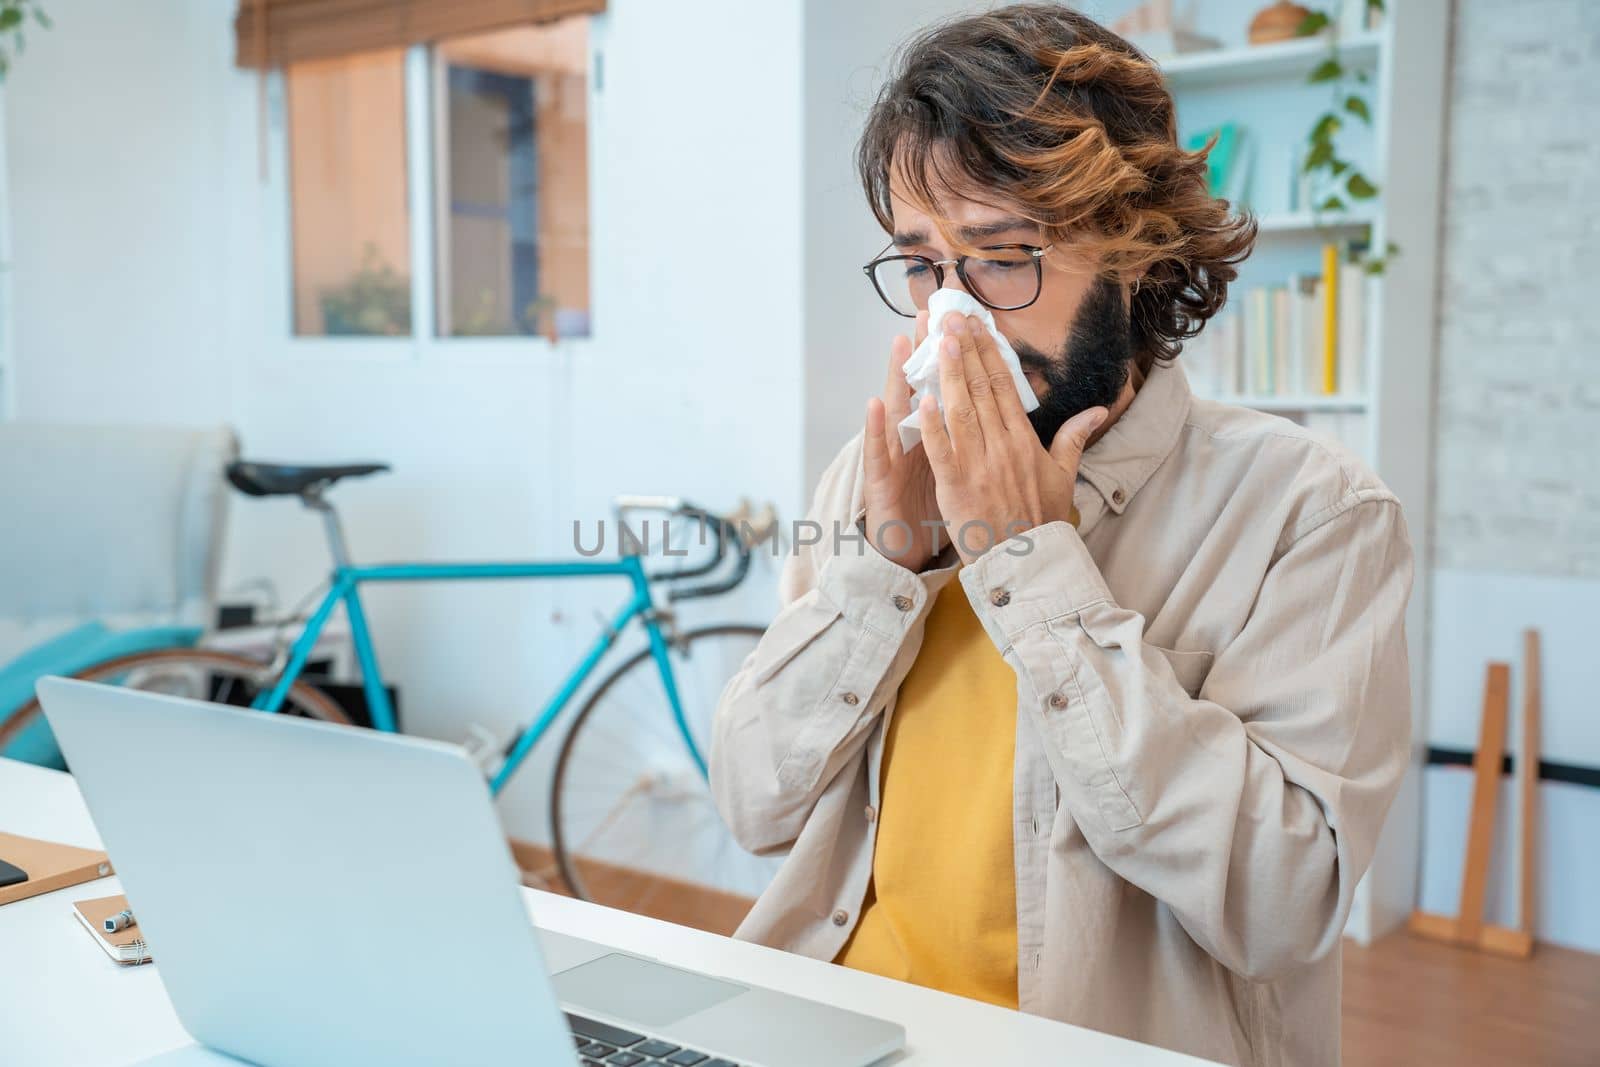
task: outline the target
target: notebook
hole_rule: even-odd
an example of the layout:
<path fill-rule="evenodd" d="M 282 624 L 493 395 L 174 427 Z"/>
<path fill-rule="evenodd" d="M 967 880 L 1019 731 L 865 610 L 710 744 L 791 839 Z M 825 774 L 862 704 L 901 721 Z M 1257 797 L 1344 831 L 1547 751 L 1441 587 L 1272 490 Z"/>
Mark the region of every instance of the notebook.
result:
<path fill-rule="evenodd" d="M 139 927 L 134 925 L 113 933 L 105 932 L 104 920 L 128 908 L 127 898 L 122 894 L 75 902 L 73 906 L 75 916 L 94 937 L 103 950 L 116 962 L 123 965 L 131 965 L 149 962 L 151 957 Z"/>
<path fill-rule="evenodd" d="M 105 851 L 86 849 L 4 833 L 0 833 L 0 857 L 26 873 L 28 880 L 0 888 L 0 906 L 9 903 L 110 875 L 113 871 Z"/>

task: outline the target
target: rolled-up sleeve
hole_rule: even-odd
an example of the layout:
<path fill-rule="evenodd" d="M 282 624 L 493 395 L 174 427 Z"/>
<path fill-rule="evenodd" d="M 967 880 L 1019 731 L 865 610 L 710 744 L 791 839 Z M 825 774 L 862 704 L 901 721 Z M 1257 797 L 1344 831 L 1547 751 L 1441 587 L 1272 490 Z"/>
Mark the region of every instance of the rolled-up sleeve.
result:
<path fill-rule="evenodd" d="M 965 589 L 987 631 L 1018 672 L 1020 701 L 1043 743 L 1064 804 L 1094 851 L 1113 871 L 1167 905 L 1193 940 L 1231 971 L 1261 979 L 1326 953 L 1338 942 L 1358 879 L 1371 859 L 1382 822 L 1405 771 L 1410 737 L 1410 689 L 1404 622 L 1414 562 L 1403 515 L 1392 495 L 1358 495 L 1293 535 L 1266 573 L 1243 627 L 1216 655 L 1196 698 L 1180 683 L 1165 653 L 1145 641 L 1145 619 L 1115 602 L 1076 530 L 1064 523 L 1048 524 L 990 551 L 961 573 Z"/>

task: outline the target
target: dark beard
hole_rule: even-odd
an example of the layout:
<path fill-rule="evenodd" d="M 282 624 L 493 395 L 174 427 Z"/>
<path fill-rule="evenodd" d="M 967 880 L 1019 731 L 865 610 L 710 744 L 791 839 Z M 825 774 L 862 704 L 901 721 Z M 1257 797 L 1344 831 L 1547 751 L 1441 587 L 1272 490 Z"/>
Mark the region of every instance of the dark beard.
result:
<path fill-rule="evenodd" d="M 1074 316 L 1066 342 L 1058 355 L 1049 356 L 1024 341 L 1011 340 L 1023 369 L 1034 372 L 1045 381 L 1039 407 L 1028 415 L 1043 446 L 1048 450 L 1061 427 L 1074 416 L 1094 406 L 1112 407 L 1128 381 L 1132 347 L 1130 321 L 1120 288 L 1108 279 L 1100 279 L 1090 291 Z"/>

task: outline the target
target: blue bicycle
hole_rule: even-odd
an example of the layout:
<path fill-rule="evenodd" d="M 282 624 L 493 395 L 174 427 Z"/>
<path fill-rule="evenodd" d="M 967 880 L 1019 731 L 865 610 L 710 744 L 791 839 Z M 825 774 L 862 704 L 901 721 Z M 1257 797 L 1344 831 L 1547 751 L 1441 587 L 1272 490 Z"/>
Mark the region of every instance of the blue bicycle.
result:
<path fill-rule="evenodd" d="M 646 895 L 677 885 L 747 898 L 761 891 L 774 863 L 748 855 L 736 844 L 712 804 L 706 776 L 711 717 L 721 690 L 764 633 L 760 625 L 724 624 L 678 629 L 672 604 L 728 592 L 746 578 L 753 544 L 774 526 L 769 515 L 756 523 L 716 514 L 671 497 L 620 497 L 614 503 L 619 532 L 640 512 L 657 513 L 696 534 L 704 549 L 697 562 L 649 571 L 640 552 L 625 549 L 614 559 L 508 562 L 354 564 L 348 553 L 341 522 L 326 492 L 339 481 L 387 471 L 385 463 L 307 466 L 238 461 L 226 468 L 231 485 L 250 496 L 293 496 L 321 516 L 333 566 L 325 595 L 270 664 L 199 647 L 161 649 L 104 663 L 79 673 L 80 677 L 188 693 L 221 702 L 345 723 L 351 716 L 304 672 L 337 609 L 346 617 L 371 727 L 393 733 L 399 726 L 376 654 L 360 589 L 369 583 L 604 578 L 626 580 L 630 594 L 542 710 L 512 740 L 476 752 L 492 792 L 498 794 L 581 691 L 589 694 L 573 718 L 555 763 L 549 800 L 553 864 L 572 893 L 586 899 L 642 911 Z M 600 664 L 636 623 L 643 633 L 644 645 L 593 686 L 588 686 Z M 0 740 L 25 728 L 37 704 L 24 707 L 0 726 Z M 543 857 L 537 846 L 523 846 L 518 857 L 525 869 L 536 869 Z"/>

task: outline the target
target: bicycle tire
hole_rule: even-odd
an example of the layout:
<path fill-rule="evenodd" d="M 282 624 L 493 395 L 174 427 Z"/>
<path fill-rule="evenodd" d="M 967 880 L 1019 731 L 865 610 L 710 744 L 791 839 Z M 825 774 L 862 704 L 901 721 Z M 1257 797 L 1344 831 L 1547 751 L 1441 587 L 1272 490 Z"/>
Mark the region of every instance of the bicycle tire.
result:
<path fill-rule="evenodd" d="M 564 739 L 554 767 L 550 790 L 551 837 L 556 865 L 568 889 L 579 899 L 603 903 L 608 901 L 597 901 L 581 871 L 563 820 L 565 786 L 572 771 L 573 752 L 583 730 L 614 687 L 642 664 L 654 675 L 655 668 L 650 649 L 645 647 L 623 662 L 598 685 L 577 713 Z M 678 636 L 675 646 L 691 646 L 699 639 L 730 636 L 747 637 L 757 640 L 765 633 L 765 627 L 743 624 L 718 624 L 695 628 Z M 662 714 L 670 715 L 663 696 Z M 659 691 L 659 676 L 654 683 Z M 709 751 L 701 753 L 708 758 Z"/>
<path fill-rule="evenodd" d="M 75 673 L 72 677 L 81 680 L 98 682 L 116 678 L 135 670 L 157 668 L 177 669 L 186 667 L 206 670 L 214 674 L 228 674 L 245 679 L 258 687 L 273 677 L 270 666 L 235 654 L 202 649 L 178 647 L 141 652 L 107 660 Z M 342 725 L 351 725 L 351 720 L 341 707 L 328 696 L 305 682 L 297 680 L 289 689 L 284 710 L 288 713 Z M 0 722 L 0 753 L 4 750 L 42 711 L 35 696 Z"/>

